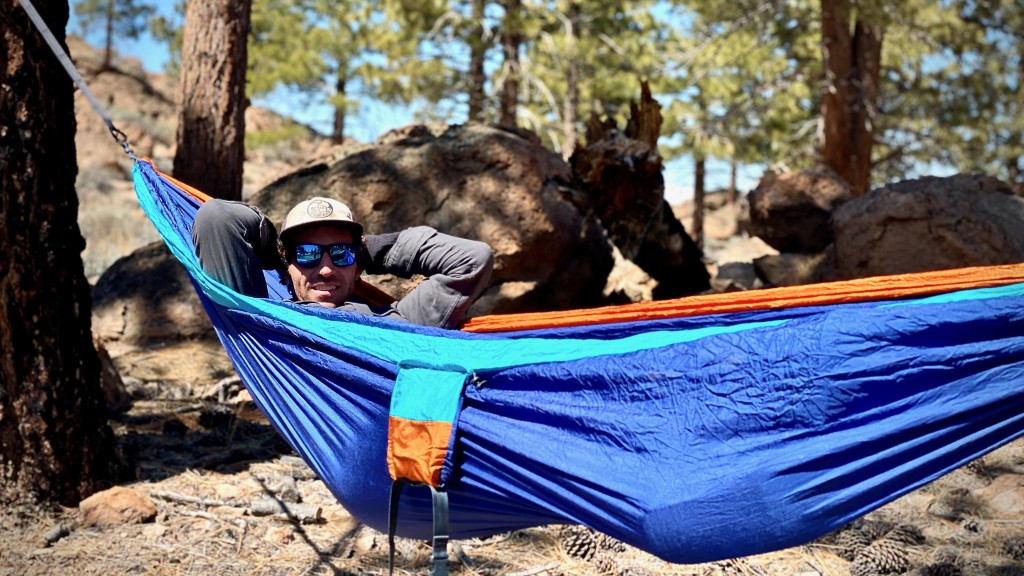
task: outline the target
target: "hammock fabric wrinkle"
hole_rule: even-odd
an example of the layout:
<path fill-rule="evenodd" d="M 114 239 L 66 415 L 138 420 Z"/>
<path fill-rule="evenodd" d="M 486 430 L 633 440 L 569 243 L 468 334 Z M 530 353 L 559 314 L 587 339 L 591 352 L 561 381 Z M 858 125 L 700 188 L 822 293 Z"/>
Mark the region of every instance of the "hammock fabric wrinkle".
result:
<path fill-rule="evenodd" d="M 161 174 L 142 160 L 134 168 L 135 187 L 144 210 L 190 275 L 228 354 L 259 407 L 351 513 L 370 527 L 385 531 L 393 475 L 444 488 L 449 496 L 452 537 L 465 538 L 548 524 L 581 523 L 672 562 L 694 563 L 755 554 L 805 543 L 855 519 L 1020 436 L 1024 429 L 1024 265 L 996 266 L 711 296 L 572 312 L 487 317 L 471 320 L 463 331 L 448 331 L 284 302 L 273 298 L 251 298 L 235 293 L 205 275 L 191 250 L 191 222 L 204 195 Z M 423 485 L 402 492 L 397 534 L 418 539 L 431 536 L 431 492 Z"/>

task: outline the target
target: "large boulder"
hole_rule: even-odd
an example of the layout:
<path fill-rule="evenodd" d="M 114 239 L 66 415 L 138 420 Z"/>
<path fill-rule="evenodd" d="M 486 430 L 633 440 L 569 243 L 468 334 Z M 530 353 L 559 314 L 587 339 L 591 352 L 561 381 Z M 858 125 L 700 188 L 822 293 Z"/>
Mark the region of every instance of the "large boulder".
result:
<path fill-rule="evenodd" d="M 773 248 L 781 252 L 812 254 L 822 252 L 832 241 L 832 231 L 830 217 L 833 210 L 851 197 L 848 184 L 833 172 L 826 170 L 808 170 L 780 174 L 767 173 L 749 195 L 749 233 L 760 238 Z"/>
<path fill-rule="evenodd" d="M 821 253 L 811 254 L 786 253 L 771 255 L 765 255 L 754 259 L 753 266 L 757 276 L 762 282 L 764 286 L 770 287 L 791 286 L 819 283 L 830 280 L 833 276 L 830 266 L 831 262 L 829 250 Z"/>
<path fill-rule="evenodd" d="M 1010 187 L 997 179 L 985 176 L 962 174 L 950 177 L 929 177 L 901 182 L 876 189 L 839 207 L 833 214 L 835 271 L 839 278 L 853 278 L 955 268 L 969 266 L 1024 262 L 1024 198 L 1015 195 Z"/>
<path fill-rule="evenodd" d="M 582 194 L 573 188 L 573 171 L 560 157 L 543 147 L 532 133 L 473 124 L 434 129 L 418 124 L 384 135 L 376 146 L 310 165 L 257 192 L 251 200 L 278 223 L 296 202 L 314 195 L 332 196 L 347 203 L 368 233 L 384 233 L 424 224 L 446 233 L 485 241 L 495 250 L 495 265 L 491 287 L 470 311 L 470 315 L 581 307 L 602 304 L 602 293 L 613 262 L 611 247 L 596 219 L 584 213 L 578 204 Z M 398 298 L 408 291 L 415 283 L 385 276 L 368 279 Z"/>
<path fill-rule="evenodd" d="M 104 272 L 93 289 L 93 330 L 96 337 L 115 358 L 131 350 L 182 340 L 213 337 L 213 328 L 184 269 L 162 241 L 157 241 L 137 250 L 130 255 L 119 259 Z"/>

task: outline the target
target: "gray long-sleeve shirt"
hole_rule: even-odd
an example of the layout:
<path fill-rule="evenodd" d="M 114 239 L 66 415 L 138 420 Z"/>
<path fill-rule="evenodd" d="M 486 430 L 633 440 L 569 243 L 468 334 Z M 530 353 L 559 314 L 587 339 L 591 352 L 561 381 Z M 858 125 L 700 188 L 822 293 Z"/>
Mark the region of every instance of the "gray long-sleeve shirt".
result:
<path fill-rule="evenodd" d="M 340 308 L 358 312 L 401 318 L 417 324 L 454 328 L 460 324 L 467 309 L 484 288 L 491 272 L 493 258 L 491 248 L 484 243 L 446 235 L 426 226 L 419 226 L 402 231 L 394 245 L 383 258 L 383 269 L 373 271 L 387 273 L 406 278 L 419 274 L 426 278 L 403 298 L 395 302 L 386 310 L 377 309 L 360 302 L 348 302 Z"/>
<path fill-rule="evenodd" d="M 378 252 L 369 254 L 369 273 L 389 273 L 406 279 L 418 274 L 426 277 L 409 294 L 388 306 L 375 306 L 354 296 L 336 309 L 403 320 L 424 325 L 456 329 L 461 323 L 466 311 L 487 285 L 493 263 L 493 252 L 486 243 L 446 235 L 424 225 L 401 231 L 392 244 L 375 242 L 368 236 L 367 247 Z M 237 202 L 210 200 L 201 207 L 194 222 L 193 239 L 200 262 L 206 272 L 232 289 L 251 296 L 264 297 L 268 294 L 262 270 L 276 268 L 280 262 L 275 256 L 277 237 L 273 224 L 256 208 Z"/>

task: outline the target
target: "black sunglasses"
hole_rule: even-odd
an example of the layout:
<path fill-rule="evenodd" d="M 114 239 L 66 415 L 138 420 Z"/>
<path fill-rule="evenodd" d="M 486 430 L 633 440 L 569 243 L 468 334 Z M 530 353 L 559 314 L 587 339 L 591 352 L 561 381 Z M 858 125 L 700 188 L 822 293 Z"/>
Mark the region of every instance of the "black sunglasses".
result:
<path fill-rule="evenodd" d="M 296 245 L 293 251 L 295 262 L 298 266 L 309 268 L 319 265 L 325 250 L 335 266 L 344 267 L 350 266 L 356 262 L 356 250 L 354 244 L 344 243 L 339 243 L 328 245 L 307 243 Z"/>

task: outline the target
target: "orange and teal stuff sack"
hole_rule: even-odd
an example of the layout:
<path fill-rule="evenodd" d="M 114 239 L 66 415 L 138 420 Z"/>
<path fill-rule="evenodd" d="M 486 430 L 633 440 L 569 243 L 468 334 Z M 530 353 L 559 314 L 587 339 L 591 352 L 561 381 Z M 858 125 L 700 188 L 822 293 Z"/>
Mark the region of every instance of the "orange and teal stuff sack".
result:
<path fill-rule="evenodd" d="M 387 453 L 388 468 L 392 480 L 404 479 L 438 488 L 443 486 L 451 472 L 451 452 L 457 420 L 462 406 L 462 393 L 469 376 L 464 372 L 432 369 L 427 367 L 401 366 L 392 393 L 390 406 Z"/>

